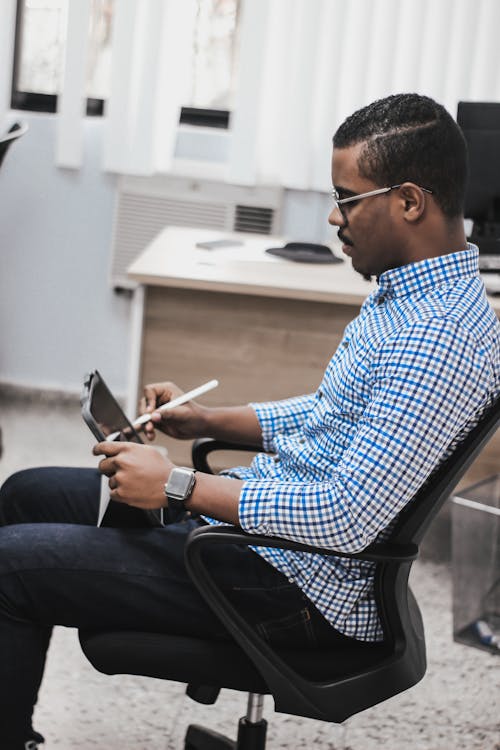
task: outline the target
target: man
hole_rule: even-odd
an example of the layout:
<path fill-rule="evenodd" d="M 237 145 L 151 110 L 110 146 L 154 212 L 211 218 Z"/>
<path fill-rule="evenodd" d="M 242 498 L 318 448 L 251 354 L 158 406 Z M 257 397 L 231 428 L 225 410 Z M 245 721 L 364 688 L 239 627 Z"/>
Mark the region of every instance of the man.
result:
<path fill-rule="evenodd" d="M 332 164 L 334 204 L 329 221 L 335 226 L 355 269 L 365 276 L 378 278 L 378 289 L 364 302 L 358 318 L 350 323 L 316 393 L 280 401 L 229 408 L 207 408 L 192 402 L 162 414 L 154 410 L 181 392 L 170 383 L 147 385 L 141 407 L 152 416 L 145 433 L 152 438 L 156 428 L 181 440 L 202 435 L 260 444 L 268 453 L 259 453 L 249 468 L 238 467 L 222 476 L 182 473 L 152 447 L 126 443 L 100 443 L 94 448 L 114 500 L 147 509 L 165 506 L 176 484 L 190 517 L 161 529 L 95 529 L 99 472 L 80 469 L 41 469 L 17 474 L 5 483 L 1 496 L 0 563 L 0 728 L 2 749 L 10 750 L 37 745 L 30 718 L 41 679 L 51 625 L 114 627 L 226 637 L 226 633 L 194 589 L 184 569 L 182 550 L 189 530 L 201 523 L 231 522 L 249 531 L 282 536 L 338 550 L 360 550 L 386 535 L 396 517 L 433 470 L 475 423 L 500 390 L 500 334 L 497 319 L 487 302 L 477 265 L 477 249 L 465 241 L 462 211 L 466 174 L 466 152 L 461 132 L 446 110 L 427 97 L 410 94 L 387 97 L 348 117 L 335 135 Z M 352 638 L 369 643 L 383 638 L 373 594 L 373 564 L 276 550 L 234 548 L 229 546 L 213 551 L 211 564 L 224 586 L 262 636 L 277 644 L 343 643 Z"/>

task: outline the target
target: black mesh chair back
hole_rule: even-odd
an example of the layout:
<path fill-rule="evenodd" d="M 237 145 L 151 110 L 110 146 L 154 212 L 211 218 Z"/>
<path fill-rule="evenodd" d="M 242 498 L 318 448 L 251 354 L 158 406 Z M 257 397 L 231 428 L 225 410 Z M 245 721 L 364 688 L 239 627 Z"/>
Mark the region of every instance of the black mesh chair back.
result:
<path fill-rule="evenodd" d="M 421 488 L 413 499 L 400 514 L 392 535 L 393 542 L 404 544 L 410 541 L 420 545 L 426 531 L 446 500 L 497 429 L 500 418 L 500 397 L 487 408 L 476 427 L 462 441 L 458 443 L 451 454 Z"/>

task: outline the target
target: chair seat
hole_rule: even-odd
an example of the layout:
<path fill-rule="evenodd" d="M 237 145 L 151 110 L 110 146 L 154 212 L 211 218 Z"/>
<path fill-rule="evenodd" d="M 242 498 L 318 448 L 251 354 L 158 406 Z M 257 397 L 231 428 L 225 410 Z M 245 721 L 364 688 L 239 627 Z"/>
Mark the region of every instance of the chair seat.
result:
<path fill-rule="evenodd" d="M 136 631 L 98 632 L 82 631 L 80 635 L 80 641 L 86 657 L 97 670 L 107 674 L 133 674 L 209 686 L 216 682 L 216 686 L 248 692 L 266 694 L 270 692 L 265 682 L 244 652 L 233 641 L 212 641 L 189 637 Z M 383 644 L 366 644 L 354 642 L 335 649 L 282 650 L 278 653 L 297 672 L 307 678 L 319 682 L 329 682 L 348 673 L 376 668 L 393 655 L 393 650 Z"/>

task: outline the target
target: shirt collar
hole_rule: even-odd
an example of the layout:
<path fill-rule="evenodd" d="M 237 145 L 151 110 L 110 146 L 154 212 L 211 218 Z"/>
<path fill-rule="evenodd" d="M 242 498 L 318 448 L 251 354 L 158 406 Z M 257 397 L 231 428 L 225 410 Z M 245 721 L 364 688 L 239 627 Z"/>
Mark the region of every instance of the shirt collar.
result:
<path fill-rule="evenodd" d="M 381 297 L 395 297 L 424 292 L 444 283 L 448 285 L 461 279 L 474 277 L 479 273 L 478 260 L 478 248 L 474 245 L 467 242 L 467 249 L 460 251 L 427 259 L 386 271 L 378 279 L 378 289 L 374 294 L 374 301 Z"/>

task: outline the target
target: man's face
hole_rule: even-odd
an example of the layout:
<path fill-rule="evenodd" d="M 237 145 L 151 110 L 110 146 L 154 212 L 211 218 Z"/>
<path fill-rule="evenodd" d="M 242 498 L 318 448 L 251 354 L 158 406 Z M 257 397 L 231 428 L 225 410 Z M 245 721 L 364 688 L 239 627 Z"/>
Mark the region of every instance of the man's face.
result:
<path fill-rule="evenodd" d="M 329 224 L 339 227 L 338 235 L 343 245 L 343 251 L 351 258 L 354 269 L 366 278 L 379 275 L 388 269 L 403 265 L 408 261 L 404 259 L 404 243 L 401 234 L 402 227 L 398 219 L 397 190 L 344 204 L 340 209 L 335 206 L 329 217 Z M 345 148 L 333 150 L 332 163 L 332 183 L 341 199 L 387 186 L 377 184 L 359 174 L 358 159 L 365 143 L 361 143 Z"/>

